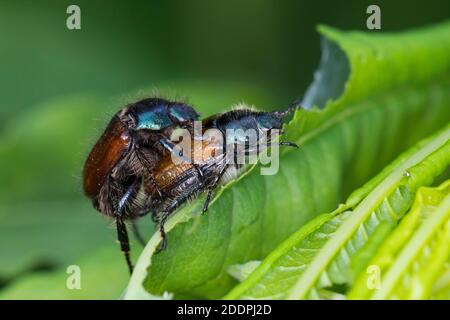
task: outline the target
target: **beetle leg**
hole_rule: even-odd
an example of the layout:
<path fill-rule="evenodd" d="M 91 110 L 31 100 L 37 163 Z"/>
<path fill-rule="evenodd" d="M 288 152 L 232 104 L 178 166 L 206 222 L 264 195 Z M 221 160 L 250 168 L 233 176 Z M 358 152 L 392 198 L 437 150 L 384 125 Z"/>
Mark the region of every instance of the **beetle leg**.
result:
<path fill-rule="evenodd" d="M 197 172 L 199 176 L 201 182 L 203 182 L 203 175 L 204 177 L 203 171 L 198 165 L 194 163 L 193 166 Z"/>
<path fill-rule="evenodd" d="M 299 147 L 296 143 L 288 141 L 281 141 L 277 144 L 280 146 L 287 146 L 296 148 L 300 148 Z"/>
<path fill-rule="evenodd" d="M 194 193 L 189 193 L 191 194 L 187 194 L 173 202 L 173 203 L 164 209 L 158 217 L 162 217 L 158 220 L 160 233 L 162 240 L 162 241 L 159 247 L 156 252 L 157 253 L 161 252 L 163 250 L 167 247 L 167 236 L 164 227 L 166 221 L 169 217 L 175 210 L 189 199 L 193 194 Z M 154 216 L 153 218 L 155 220 L 156 220 Z"/>
<path fill-rule="evenodd" d="M 212 188 L 210 189 L 209 189 L 203 206 L 202 213 L 202 214 L 206 214 L 206 213 L 208 209 L 209 203 L 211 199 L 213 190 Z"/>
<path fill-rule="evenodd" d="M 159 228 L 160 234 L 162 239 L 160 244 L 155 253 L 158 253 L 166 249 L 167 245 L 167 236 L 164 227 L 164 225 L 167 219 L 170 214 L 167 212 L 163 212 L 162 217 L 159 223 Z"/>
<path fill-rule="evenodd" d="M 156 182 L 150 174 L 149 178 L 149 182 L 150 182 L 157 192 L 159 197 L 161 198 L 163 197 L 163 193 L 161 189 L 160 189 L 158 184 Z"/>
<path fill-rule="evenodd" d="M 162 190 L 159 187 L 159 186 L 154 179 L 151 174 L 150 168 L 149 170 L 150 165 L 148 161 L 145 157 L 145 156 L 141 154 L 141 153 L 137 148 L 136 150 L 136 155 L 138 159 L 141 163 L 145 163 L 146 165 L 145 167 L 147 168 L 149 175 L 148 174 L 149 180 L 150 182 L 157 192 L 160 198 L 164 197 L 163 196 Z"/>
<path fill-rule="evenodd" d="M 207 212 L 212 196 L 212 194 L 214 190 L 217 186 L 220 180 L 223 176 L 228 166 L 226 163 L 214 181 L 211 187 L 208 188 L 208 192 L 203 206 L 202 213 L 203 214 L 205 214 Z"/>
<path fill-rule="evenodd" d="M 133 265 L 131 261 L 130 255 L 130 251 L 129 240 L 125 223 L 123 221 L 121 216 L 116 217 L 116 224 L 118 240 L 120 244 L 121 250 L 123 252 L 130 274 L 132 274 L 133 270 Z"/>
<path fill-rule="evenodd" d="M 140 184 L 142 179 L 141 177 L 136 177 L 120 200 L 119 199 L 118 214 L 120 216 L 122 216 L 123 211 L 128 200 L 131 195 L 135 190 L 136 186 Z"/>
<path fill-rule="evenodd" d="M 130 254 L 130 250 L 129 239 L 127 231 L 126 226 L 123 220 L 123 213 L 127 201 L 136 187 L 140 183 L 141 179 L 140 178 L 136 178 L 129 187 L 123 196 L 119 201 L 118 210 L 116 216 L 116 224 L 117 234 L 118 240 L 120 244 L 121 250 L 124 254 L 126 262 L 128 266 L 130 274 L 132 273 L 133 269 L 133 265 L 131 261 Z"/>
<path fill-rule="evenodd" d="M 179 158 L 188 163 L 191 163 L 192 161 L 191 159 L 183 155 L 182 150 L 175 150 L 175 144 L 166 138 L 161 138 L 160 141 L 161 145 L 172 154 Z"/>

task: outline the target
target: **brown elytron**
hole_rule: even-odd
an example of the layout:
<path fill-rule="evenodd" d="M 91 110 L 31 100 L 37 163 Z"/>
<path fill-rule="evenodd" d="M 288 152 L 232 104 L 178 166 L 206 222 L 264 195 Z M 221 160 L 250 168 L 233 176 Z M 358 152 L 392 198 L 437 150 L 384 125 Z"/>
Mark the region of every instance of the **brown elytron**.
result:
<path fill-rule="evenodd" d="M 125 152 L 129 147 L 130 143 L 130 139 L 126 131 L 125 127 L 118 118 L 116 115 L 111 121 L 99 140 L 97 142 L 90 153 L 86 161 L 84 169 L 84 190 L 87 196 L 92 198 L 98 195 L 107 177 L 123 156 Z"/>
<path fill-rule="evenodd" d="M 154 180 L 164 194 L 170 194 L 170 190 L 180 181 L 180 177 L 189 172 L 196 170 L 193 164 L 193 162 L 201 166 L 210 161 L 214 161 L 219 147 L 215 142 L 203 140 L 203 141 L 196 143 L 192 142 L 192 150 L 191 155 L 187 158 L 190 162 L 177 159 L 177 156 L 172 154 L 166 153 L 156 168 L 151 172 Z M 154 197 L 158 196 L 157 191 L 154 187 L 154 184 L 146 184 L 146 188 L 149 194 Z"/>

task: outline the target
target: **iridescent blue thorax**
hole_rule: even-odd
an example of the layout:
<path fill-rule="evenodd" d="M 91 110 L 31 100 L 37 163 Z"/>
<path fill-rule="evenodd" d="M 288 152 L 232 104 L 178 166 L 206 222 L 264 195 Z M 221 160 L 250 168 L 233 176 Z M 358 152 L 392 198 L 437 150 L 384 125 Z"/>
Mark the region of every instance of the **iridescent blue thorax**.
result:
<path fill-rule="evenodd" d="M 156 98 L 150 98 L 139 101 L 128 107 L 127 114 L 131 115 L 134 119 L 134 130 L 146 129 L 158 131 L 173 126 L 181 125 L 185 122 L 197 120 L 199 118 L 199 114 L 191 107 L 182 103 L 168 101 L 164 99 Z"/>
<path fill-rule="evenodd" d="M 172 125 L 172 121 L 169 115 L 166 105 L 158 105 L 158 106 L 137 114 L 137 121 L 135 129 L 139 130 L 140 129 L 160 130 L 169 126 Z"/>

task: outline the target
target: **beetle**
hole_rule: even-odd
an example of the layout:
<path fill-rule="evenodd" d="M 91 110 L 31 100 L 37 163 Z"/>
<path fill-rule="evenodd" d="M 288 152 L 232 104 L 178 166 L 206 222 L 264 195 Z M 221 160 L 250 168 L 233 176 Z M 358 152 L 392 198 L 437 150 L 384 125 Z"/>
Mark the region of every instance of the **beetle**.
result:
<path fill-rule="evenodd" d="M 170 156 L 166 155 L 155 169 L 154 174 L 156 183 L 162 187 L 164 196 L 156 200 L 148 201 L 148 210 L 152 212 L 152 218 L 154 222 L 159 224 L 159 229 L 162 240 L 159 250 L 164 249 L 167 245 L 167 238 L 164 227 L 167 218 L 179 207 L 189 200 L 195 198 L 206 191 L 206 196 L 201 213 L 206 213 L 214 191 L 221 185 L 238 176 L 245 168 L 246 164 L 237 162 L 236 158 L 253 154 L 257 156 L 273 142 L 281 132 L 284 117 L 294 111 L 296 107 L 291 107 L 284 111 L 265 112 L 252 110 L 247 108 L 234 110 L 221 114 L 214 115 L 202 121 L 202 134 L 200 146 L 202 153 L 200 157 L 195 158 L 195 147 L 191 149 L 190 156 L 191 161 L 186 161 L 176 164 Z M 150 199 L 155 199 L 157 192 L 151 184 L 147 184 L 144 188 Z M 287 141 L 280 141 L 276 144 L 281 146 L 298 147 L 295 143 Z M 196 164 L 200 167 L 203 174 L 201 177 L 193 165 L 195 159 Z M 255 139 L 250 140 L 248 134 L 252 129 L 256 134 Z M 199 139 L 193 136 L 193 140 Z M 204 134 L 209 131 L 209 135 Z"/>
<path fill-rule="evenodd" d="M 151 171 L 159 162 L 160 157 L 166 152 L 172 152 L 164 145 L 174 128 L 188 126 L 200 116 L 192 107 L 180 102 L 170 101 L 160 98 L 148 98 L 128 105 L 114 115 L 103 133 L 90 152 L 85 163 L 83 171 L 83 186 L 84 192 L 92 201 L 95 208 L 104 214 L 115 218 L 120 243 L 131 271 L 131 264 L 129 256 L 129 248 L 124 220 L 132 220 L 142 214 L 146 209 L 141 198 L 133 193 L 142 176 L 146 175 L 146 181 L 151 184 L 158 192 L 159 196 L 163 196 L 151 176 Z"/>

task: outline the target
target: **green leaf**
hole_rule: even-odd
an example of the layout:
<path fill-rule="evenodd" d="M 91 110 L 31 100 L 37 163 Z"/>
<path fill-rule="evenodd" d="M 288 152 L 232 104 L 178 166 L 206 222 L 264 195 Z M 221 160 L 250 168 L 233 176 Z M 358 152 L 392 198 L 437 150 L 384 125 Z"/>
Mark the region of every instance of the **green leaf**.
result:
<path fill-rule="evenodd" d="M 445 264 L 442 273 L 436 281 L 434 285 L 433 284 L 431 299 L 448 300 L 450 300 L 450 257 Z"/>
<path fill-rule="evenodd" d="M 270 254 L 248 279 L 233 289 L 226 297 L 230 299 L 305 298 L 320 298 L 322 289 L 351 284 L 352 278 L 351 270 L 355 263 L 367 260 L 367 258 L 361 258 L 361 253 L 367 252 L 374 238 L 379 242 L 379 234 L 382 240 L 406 211 L 411 203 L 416 189 L 420 186 L 429 183 L 450 165 L 450 127 L 435 136 L 422 142 L 402 155 L 363 187 L 353 193 L 345 204 L 332 213 L 315 219 L 298 231 Z M 311 223 L 315 228 L 308 228 Z"/>
<path fill-rule="evenodd" d="M 334 213 L 321 215 L 306 224 L 297 232 L 284 242 L 265 259 L 262 263 L 242 284 L 235 287 L 224 299 L 282 299 L 285 295 L 287 290 L 291 288 L 292 284 L 299 272 L 301 272 L 319 248 L 326 243 L 339 224 L 348 216 L 346 212 L 335 216 L 342 210 L 338 210 Z M 298 245 L 298 250 L 292 250 L 292 244 Z M 301 245 L 305 243 L 305 248 Z M 275 286 L 276 290 L 271 289 Z"/>
<path fill-rule="evenodd" d="M 434 283 L 439 276 L 444 264 L 449 257 L 450 251 L 450 180 L 435 188 L 421 188 L 417 193 L 414 204 L 410 211 L 368 264 L 378 268 L 381 275 L 381 281 L 377 290 L 367 286 L 369 274 L 362 274 L 356 282 L 348 297 L 352 299 L 366 299 L 370 298 L 381 299 L 423 299 L 429 297 Z"/>
<path fill-rule="evenodd" d="M 243 264 L 235 265 L 230 266 L 227 271 L 228 273 L 240 282 L 244 280 L 260 265 L 261 261 L 250 261 L 248 262 Z"/>
<path fill-rule="evenodd" d="M 257 166 L 217 192 L 207 215 L 197 216 L 202 198 L 183 208 L 170 218 L 166 225 L 168 233 L 168 249 L 157 255 L 152 255 L 160 240 L 158 232 L 153 236 L 140 257 L 124 298 L 149 298 L 168 292 L 205 298 L 219 298 L 237 283 L 227 272 L 229 266 L 262 259 L 280 243 L 314 217 L 332 210 L 353 190 L 365 182 L 403 150 L 445 124 L 450 117 L 450 92 L 449 88 L 450 42 L 448 35 L 450 23 L 413 32 L 383 36 L 353 32 L 345 33 L 329 28 L 321 28 L 321 32 L 345 54 L 337 56 L 348 59 L 350 73 L 341 96 L 333 100 L 340 88 L 336 83 L 328 99 L 322 97 L 317 101 L 328 101 L 323 110 L 314 109 L 297 112 L 293 120 L 286 128 L 287 137 L 301 145 L 301 149 L 282 153 L 278 175 L 261 177 Z M 359 202 L 371 188 L 367 188 L 349 198 L 349 207 Z M 386 171 L 377 179 L 382 180 L 390 174 Z M 335 81 L 339 82 L 343 75 L 336 75 Z M 376 187 L 379 181 L 371 181 L 372 186 Z M 312 96 L 311 103 L 317 103 Z"/>

